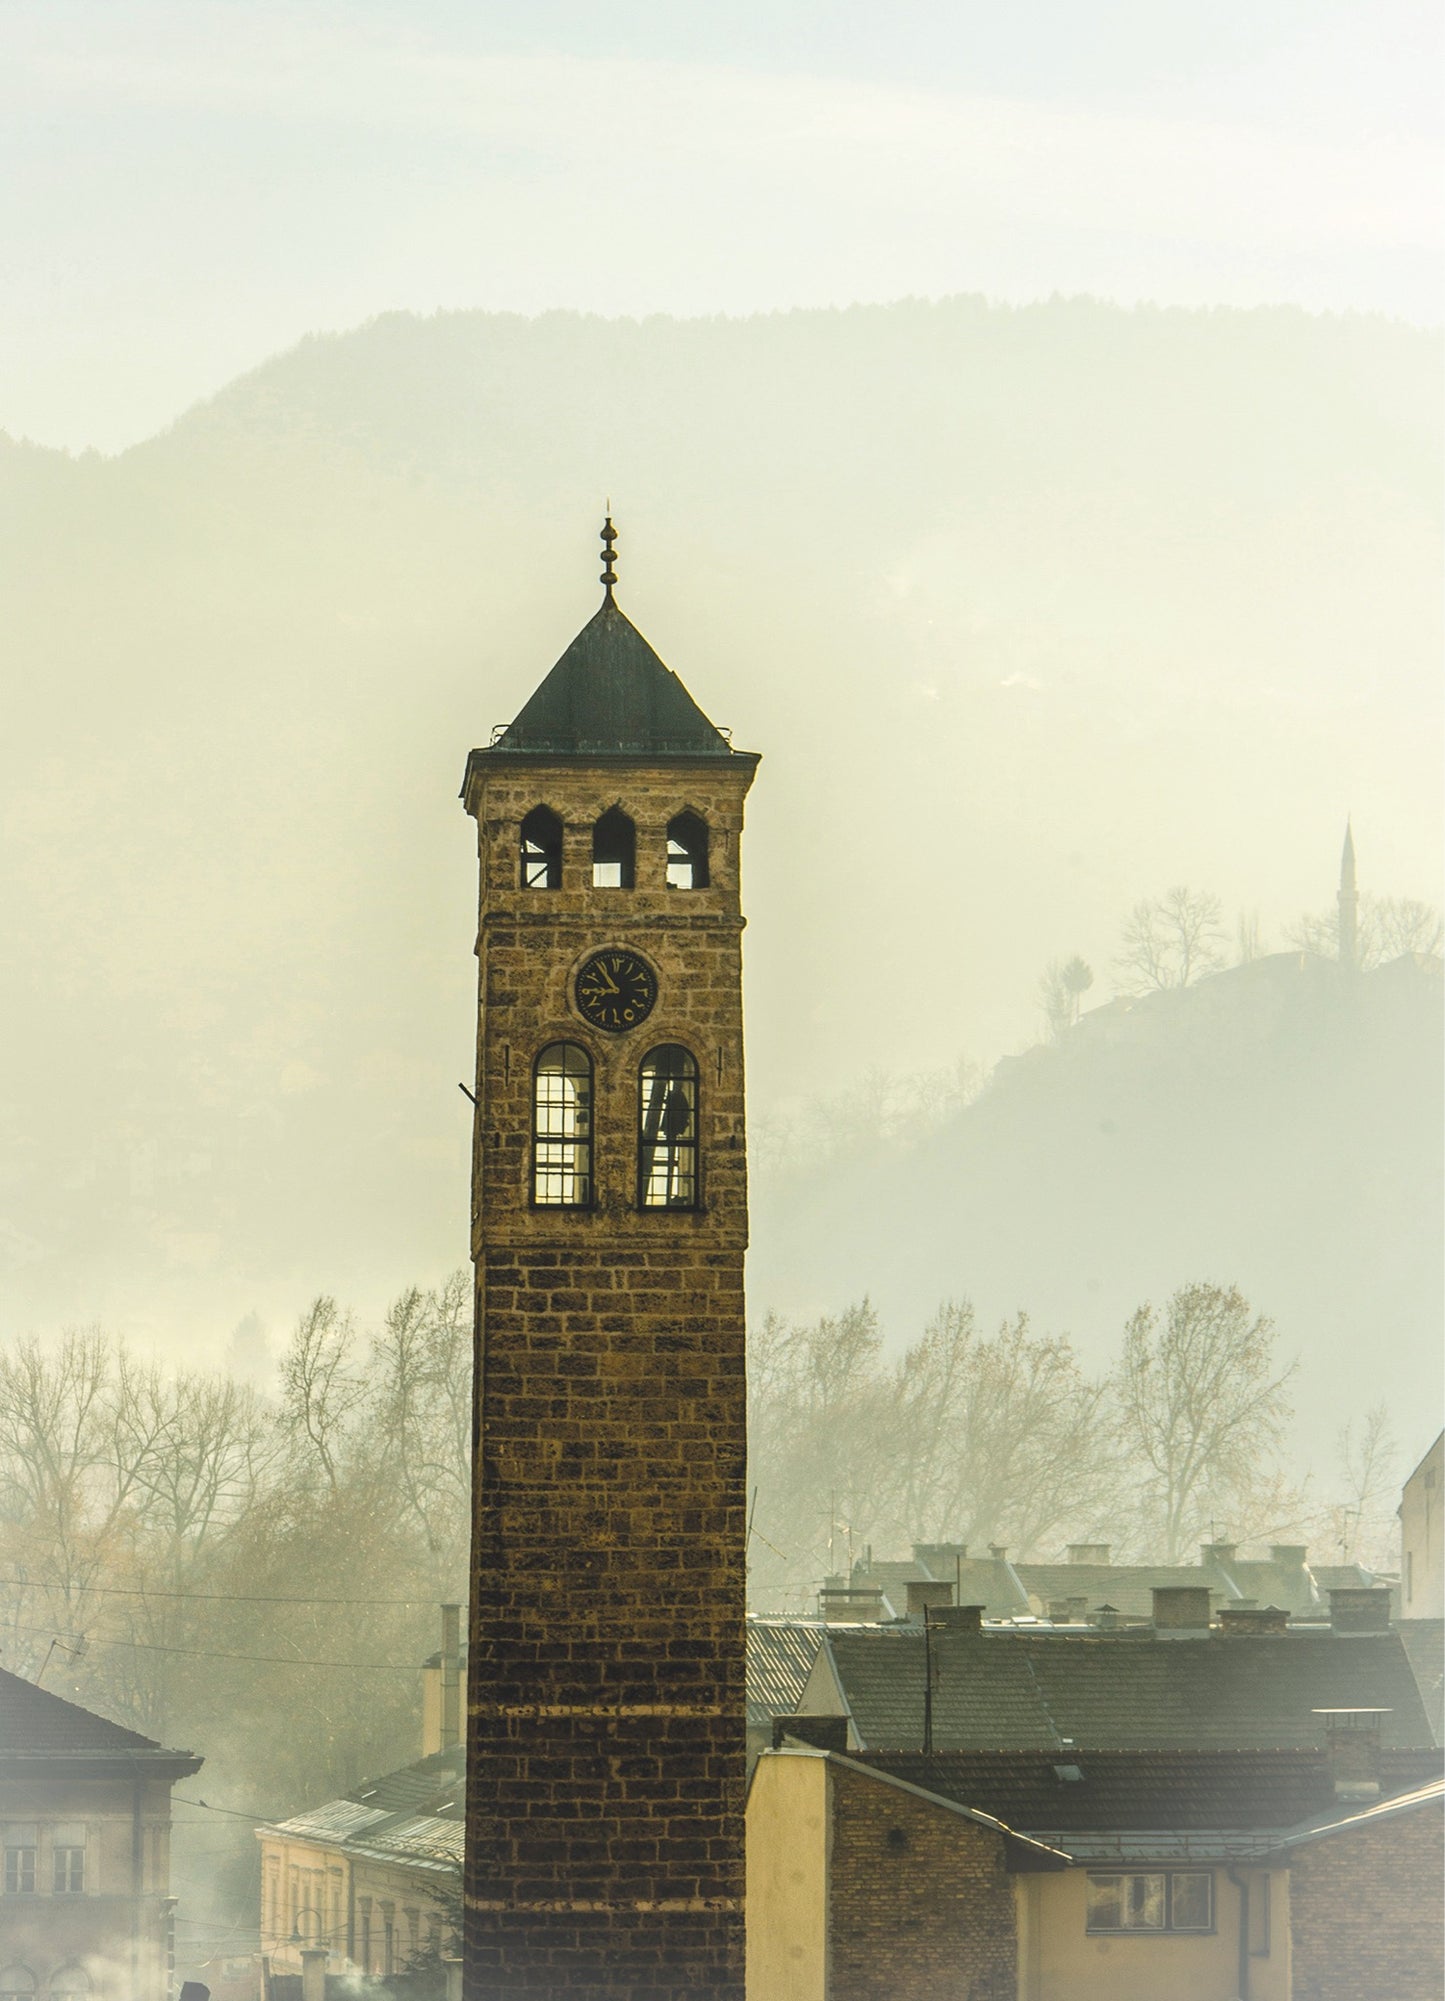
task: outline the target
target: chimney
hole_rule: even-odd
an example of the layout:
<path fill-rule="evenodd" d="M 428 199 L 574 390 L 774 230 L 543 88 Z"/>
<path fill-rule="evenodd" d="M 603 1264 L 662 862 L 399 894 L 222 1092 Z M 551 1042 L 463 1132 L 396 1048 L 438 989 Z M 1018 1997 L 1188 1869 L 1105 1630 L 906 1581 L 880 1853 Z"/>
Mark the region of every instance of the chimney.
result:
<path fill-rule="evenodd" d="M 927 1623 L 936 1631 L 981 1633 L 985 1607 L 981 1605 L 949 1605 L 933 1606 L 926 1615 Z"/>
<path fill-rule="evenodd" d="M 1204 1586 L 1170 1586 L 1152 1588 L 1153 1624 L 1157 1630 L 1184 1633 L 1208 1630 L 1210 1619 L 1210 1593 Z"/>
<path fill-rule="evenodd" d="M 1119 1627 L 1121 1616 L 1119 1609 L 1106 1602 L 1096 1608 L 1094 1623 L 1100 1630 L 1114 1630 Z"/>
<path fill-rule="evenodd" d="M 859 1587 L 833 1586 L 826 1585 L 819 1590 L 819 1604 L 821 1616 L 827 1623 L 877 1623 L 883 1619 L 884 1592 L 881 1586 Z"/>
<path fill-rule="evenodd" d="M 461 1742 L 460 1606 L 453 1604 L 441 1606 L 441 1649 L 422 1664 L 422 1710 L 421 1755 L 426 1758 Z"/>
<path fill-rule="evenodd" d="M 907 1596 L 907 1616 L 911 1619 L 922 1618 L 927 1607 L 939 1608 L 952 1606 L 954 1587 L 952 1583 L 932 1580 L 909 1580 L 906 1586 Z"/>
<path fill-rule="evenodd" d="M 772 1716 L 772 1749 L 780 1749 L 786 1737 L 826 1751 L 847 1752 L 849 1723 L 847 1717 L 816 1714 L 793 1714 Z"/>
<path fill-rule="evenodd" d="M 1380 1797 L 1380 1751 L 1383 1720 L 1392 1712 L 1387 1709 L 1345 1710 L 1317 1709 L 1312 1713 L 1324 1722 L 1328 1762 L 1336 1799 L 1342 1801 L 1369 1801 Z"/>
<path fill-rule="evenodd" d="M 1389 1587 L 1335 1587 L 1329 1590 L 1331 1631 L 1341 1635 L 1379 1634 L 1390 1630 L 1390 1596 Z"/>
<path fill-rule="evenodd" d="M 1271 1563 L 1280 1568 L 1294 1570 L 1304 1568 L 1307 1556 L 1308 1545 L 1272 1545 L 1270 1551 Z"/>
<path fill-rule="evenodd" d="M 1106 1567 L 1110 1564 L 1111 1545 L 1104 1543 L 1072 1543 L 1067 1546 L 1067 1556 L 1070 1564 Z"/>
<path fill-rule="evenodd" d="M 1199 1550 L 1201 1567 L 1232 1564 L 1236 1560 L 1238 1544 L 1230 1542 L 1215 1541 L 1201 1544 Z"/>
<path fill-rule="evenodd" d="M 1219 1614 L 1220 1629 L 1227 1636 L 1271 1636 L 1285 1634 L 1289 1623 L 1289 1611 L 1271 1605 L 1263 1608 L 1234 1603 L 1221 1606 Z"/>
<path fill-rule="evenodd" d="M 1007 1555 L 1007 1545 L 989 1544 L 990 1557 L 996 1561 L 1003 1561 Z"/>
<path fill-rule="evenodd" d="M 1054 1624 L 1081 1624 L 1087 1622 L 1087 1599 L 1083 1596 L 1070 1596 L 1066 1598 L 1050 1600 L 1048 1604 L 1048 1617 Z"/>

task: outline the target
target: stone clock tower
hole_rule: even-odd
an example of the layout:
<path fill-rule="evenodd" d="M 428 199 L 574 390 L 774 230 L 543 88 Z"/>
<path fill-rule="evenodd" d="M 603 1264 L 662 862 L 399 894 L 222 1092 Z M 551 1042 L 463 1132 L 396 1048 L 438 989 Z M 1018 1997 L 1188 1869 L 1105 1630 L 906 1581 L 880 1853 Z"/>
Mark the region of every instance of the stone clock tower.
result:
<path fill-rule="evenodd" d="M 462 797 L 478 828 L 481 875 L 472 1249 L 476 1272 L 476 1446 L 469 1696 L 466 1963 L 470 2001 L 742 2001 L 743 1942 L 745 1411 L 743 1265 L 747 1235 L 739 870 L 743 806 L 758 758 L 733 750 L 614 602 L 615 532 L 607 521 L 603 604 L 509 726 L 468 760 Z"/>

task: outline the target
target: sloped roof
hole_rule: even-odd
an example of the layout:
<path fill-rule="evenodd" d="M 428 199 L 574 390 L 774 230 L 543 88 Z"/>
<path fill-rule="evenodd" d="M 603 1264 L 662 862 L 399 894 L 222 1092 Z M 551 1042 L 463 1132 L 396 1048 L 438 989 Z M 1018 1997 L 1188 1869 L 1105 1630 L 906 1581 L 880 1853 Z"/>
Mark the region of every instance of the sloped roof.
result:
<path fill-rule="evenodd" d="M 1445 1779 L 1437 1778 L 1408 1792 L 1346 1809 L 1338 1804 L 1310 1818 L 1290 1830 L 1277 1847 L 1287 1851 L 1312 1841 L 1392 1818 L 1402 1813 L 1424 1809 L 1438 1813 L 1445 1802 Z"/>
<path fill-rule="evenodd" d="M 6 1670 L 0 1669 L 0 1757 L 111 1753 L 122 1754 L 151 1753 L 183 1760 L 192 1759 L 191 1752 L 166 1752 L 158 1742 L 114 1722 Z"/>
<path fill-rule="evenodd" d="M 609 595 L 491 749 L 495 753 L 529 752 L 569 755 L 732 756 L 730 745 Z"/>
<path fill-rule="evenodd" d="M 747 1724 L 750 1729 L 767 1729 L 773 1716 L 794 1713 L 817 1654 L 823 1630 L 821 1623 L 773 1619 L 751 1615 L 746 1624 L 746 1690 Z"/>
<path fill-rule="evenodd" d="M 1269 1636 L 1164 1637 L 1149 1629 L 1116 1634 L 1059 1634 L 1037 1631 L 933 1632 L 931 1644 L 935 1681 L 931 1710 L 936 1749 L 1198 1749 L 1320 1745 L 1324 1736 L 1314 1709 L 1385 1709 L 1383 1742 L 1393 1747 L 1427 1747 L 1434 1741 L 1402 1642 L 1396 1632 L 1345 1637 L 1325 1631 Z M 824 1669 L 830 1670 L 863 1749 L 913 1749 L 921 1744 L 925 1651 L 921 1627 L 884 1626 L 825 1634 L 808 1697 L 810 1707 L 827 1705 Z"/>
<path fill-rule="evenodd" d="M 1019 1829 L 1125 1829 L 1283 1828 L 1334 1808 L 1333 1783 L 1325 1753 L 1312 1749 L 1256 1749 L 1245 1751 L 1134 1751 L 1082 1752 L 948 1751 L 926 1758 L 919 1752 L 856 1752 L 853 1758 L 988 1813 Z M 1381 1785 L 1386 1794 L 1406 1791 L 1440 1774 L 1440 1753 L 1429 1750 L 1382 1752 Z"/>
<path fill-rule="evenodd" d="M 1396 1628 L 1403 1643 L 1436 1744 L 1445 1741 L 1445 1620 L 1401 1620 Z"/>
<path fill-rule="evenodd" d="M 274 1833 L 363 1853 L 403 1865 L 450 1872 L 461 1860 L 465 1830 L 466 1748 L 460 1744 L 383 1775 L 362 1781 L 349 1795 L 322 1804 L 258 1831 L 258 1835 Z"/>

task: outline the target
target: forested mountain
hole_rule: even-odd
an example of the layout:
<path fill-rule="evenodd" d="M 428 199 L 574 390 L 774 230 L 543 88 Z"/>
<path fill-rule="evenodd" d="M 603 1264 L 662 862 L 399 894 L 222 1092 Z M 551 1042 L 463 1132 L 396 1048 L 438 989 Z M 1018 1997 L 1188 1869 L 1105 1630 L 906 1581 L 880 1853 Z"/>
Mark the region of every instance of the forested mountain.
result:
<path fill-rule="evenodd" d="M 1344 812 L 1353 810 L 1365 883 L 1435 900 L 1439 404 L 1436 336 L 1373 318 L 1115 308 L 1084 300 L 1009 309 L 963 299 L 722 321 L 391 315 L 352 333 L 307 339 L 115 460 L 4 446 L 9 661 L 3 876 L 11 942 L 0 984 L 6 1041 L 0 1227 L 5 1330 L 83 1322 L 214 1350 L 249 1309 L 279 1328 L 318 1290 L 370 1304 L 465 1253 L 475 858 L 455 793 L 467 749 L 513 714 L 596 604 L 595 531 L 606 496 L 621 527 L 621 601 L 707 712 L 766 758 L 751 803 L 745 880 L 752 1105 L 761 1120 L 864 1075 L 987 1059 L 1032 1039 L 1036 976 L 1050 956 L 1078 950 L 1104 973 L 1120 918 L 1137 896 L 1189 880 L 1262 914 L 1269 945 L 1290 915 L 1328 900 Z M 861 1160 L 755 1208 L 757 1306 L 871 1288 L 909 1315 L 934 1289 L 932 1257 L 962 1213 L 931 1150 L 956 1143 L 979 1198 L 947 1285 L 1083 1325 L 1156 1284 L 1211 1272 L 1275 1297 L 1247 1253 L 1265 1212 L 1242 1191 L 1285 1178 L 1300 1271 L 1333 1271 L 1332 1201 L 1361 1155 L 1348 1125 L 1260 1091 L 1247 1174 L 1217 1135 L 1148 1175 L 1147 1227 L 1108 1235 L 1095 1211 L 1133 1200 L 1144 1149 L 1109 1196 L 1124 1132 L 1171 1112 L 1079 1096 L 1060 1053 L 919 1146 L 914 1171 Z M 1412 1161 L 1433 1071 L 1379 1096 L 1371 1159 Z M 1401 1237 L 1387 1318 L 1416 1324 L 1428 1291 L 1411 1202 L 1380 1199 Z M 1361 1275 L 1334 1321 L 1305 1330 L 1338 1360 L 1375 1287 Z M 1305 1152 L 1318 1168 L 1313 1202 L 1290 1164 Z"/>

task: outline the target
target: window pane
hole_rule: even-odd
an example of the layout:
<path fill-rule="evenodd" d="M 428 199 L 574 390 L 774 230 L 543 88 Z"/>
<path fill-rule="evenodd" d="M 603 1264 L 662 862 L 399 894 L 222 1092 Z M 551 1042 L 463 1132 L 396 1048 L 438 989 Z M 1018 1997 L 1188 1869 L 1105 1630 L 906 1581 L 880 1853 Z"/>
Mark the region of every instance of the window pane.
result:
<path fill-rule="evenodd" d="M 1165 1925 L 1165 1876 L 1161 1873 L 1128 1876 L 1125 1880 L 1126 1887 L 1124 1923 L 1126 1929 L 1141 1930 L 1163 1930 Z"/>
<path fill-rule="evenodd" d="M 1118 1930 L 1122 1923 L 1122 1878 L 1118 1876 L 1090 1876 L 1087 1887 L 1087 1925 L 1090 1930 Z"/>
<path fill-rule="evenodd" d="M 1211 1900 L 1212 1876 L 1207 1873 L 1173 1875 L 1171 1879 L 1171 1928 L 1177 1930 L 1208 1930 L 1212 1923 Z"/>
<path fill-rule="evenodd" d="M 533 1201 L 540 1206 L 586 1207 L 591 1202 L 590 1163 L 591 1063 L 584 1049 L 569 1043 L 556 1043 L 543 1050 L 535 1067 L 533 1094 Z"/>
<path fill-rule="evenodd" d="M 644 1208 L 692 1208 L 697 1205 L 697 1129 L 698 1067 L 690 1052 L 678 1045 L 664 1045 L 648 1053 L 639 1071 L 639 1205 Z"/>

